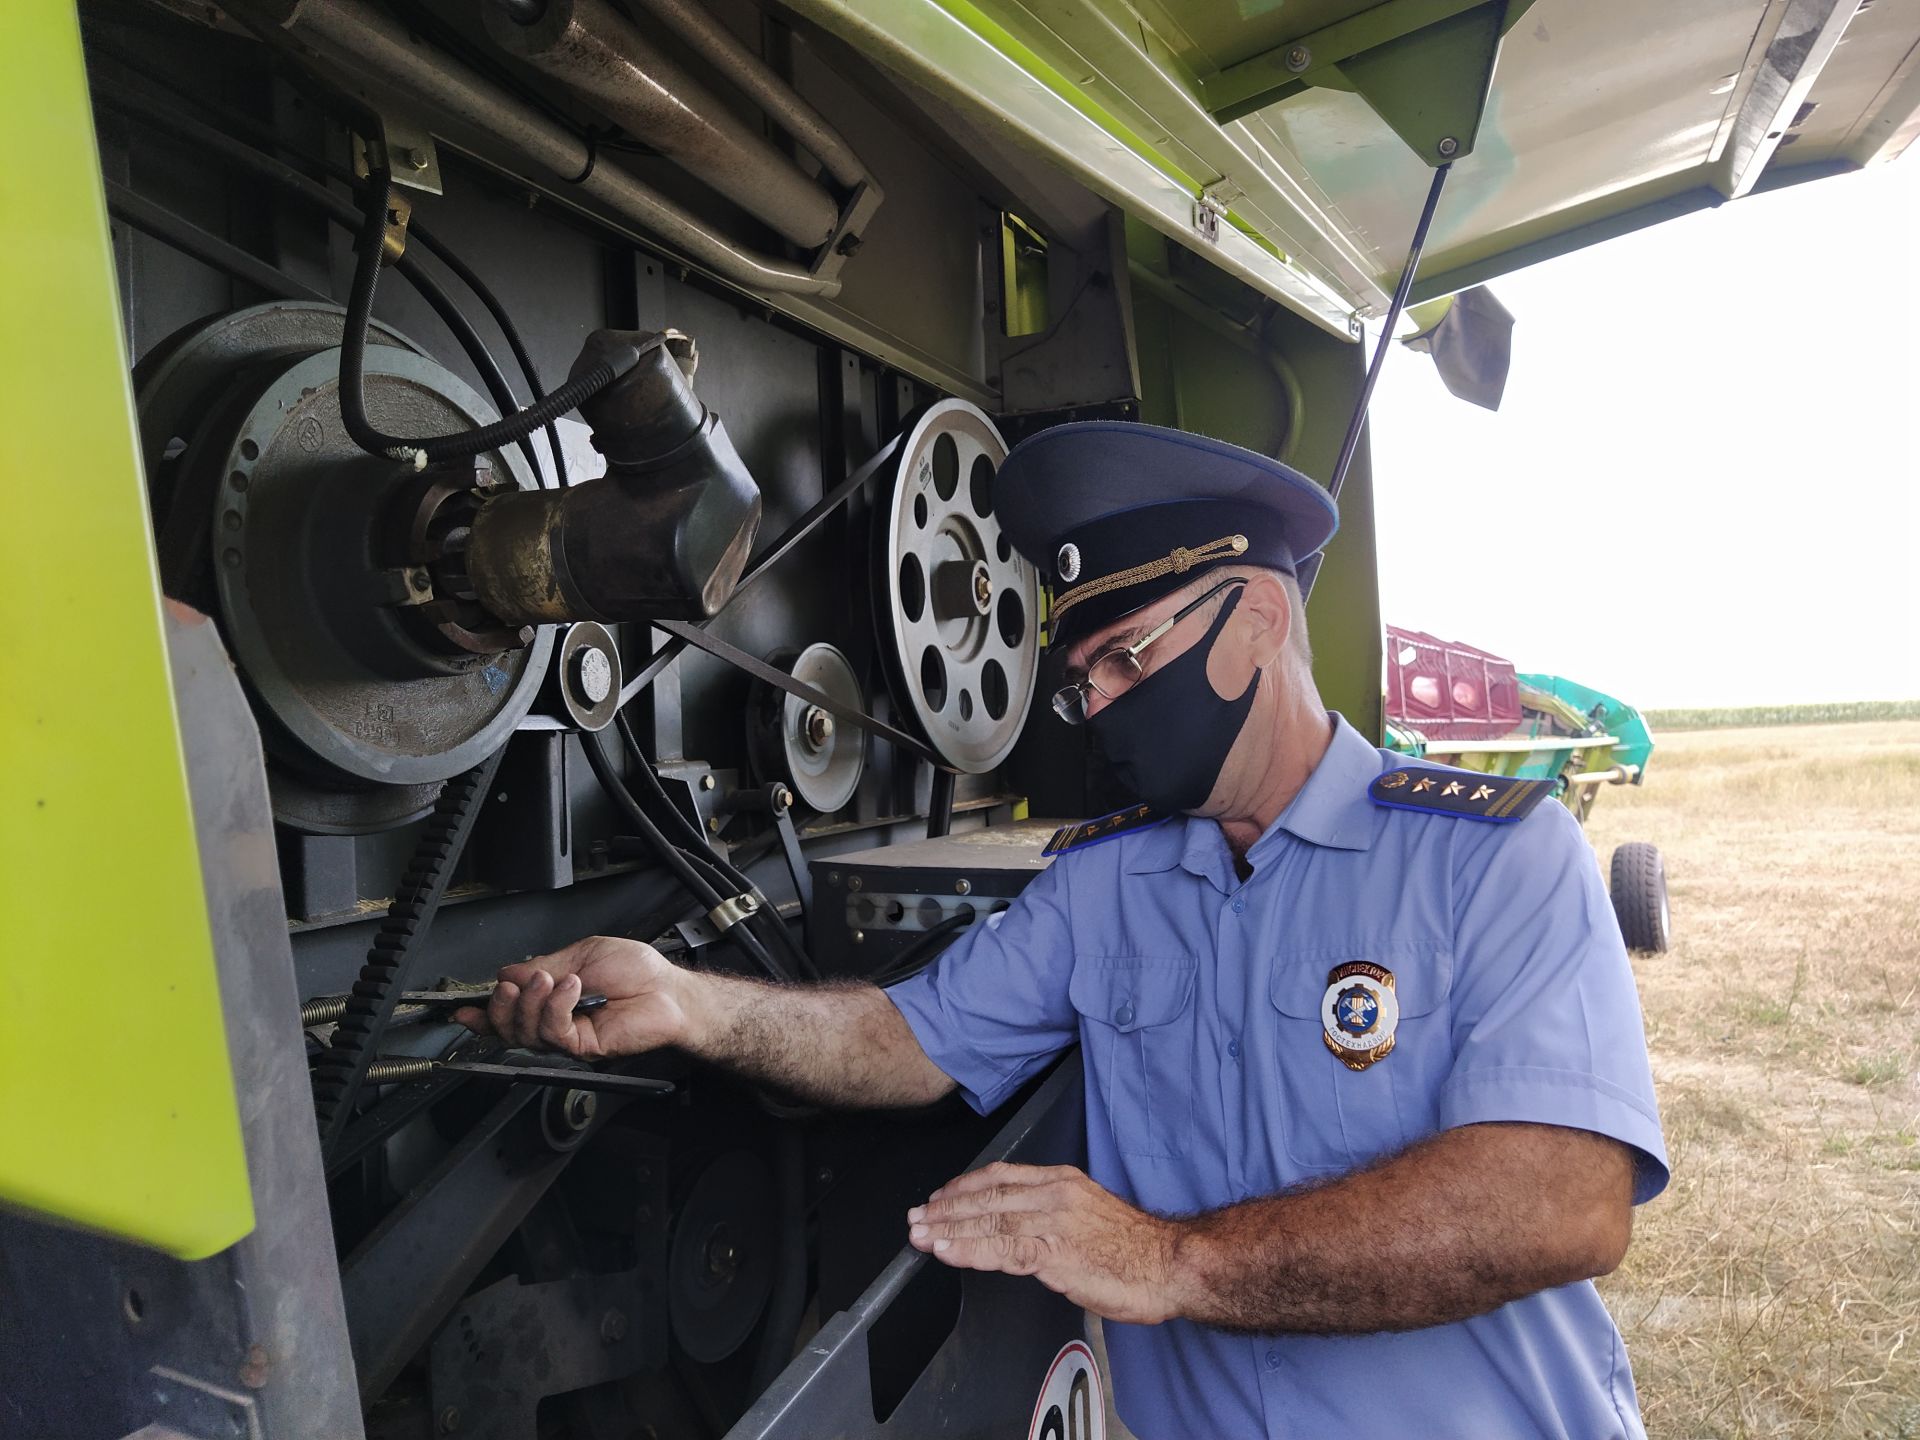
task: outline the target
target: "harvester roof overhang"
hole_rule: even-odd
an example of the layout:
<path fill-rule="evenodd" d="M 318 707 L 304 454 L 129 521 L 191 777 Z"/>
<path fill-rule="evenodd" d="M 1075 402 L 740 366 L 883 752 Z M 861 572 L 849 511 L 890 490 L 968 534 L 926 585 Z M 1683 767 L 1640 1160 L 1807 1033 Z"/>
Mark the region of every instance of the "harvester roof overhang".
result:
<path fill-rule="evenodd" d="M 1683 6 L 1660 0 L 1299 0 L 1259 10 L 1195 0 L 789 0 L 790 4 L 913 83 L 1041 154 L 1109 201 L 1253 287 L 1339 335 L 1384 308 L 1435 163 L 1455 163 L 1414 298 L 1445 294 L 1556 254 L 1750 192 L 1892 159 L 1920 132 L 1920 0 L 1719 0 Z M 1484 60 L 1491 88 L 1460 78 Z"/>

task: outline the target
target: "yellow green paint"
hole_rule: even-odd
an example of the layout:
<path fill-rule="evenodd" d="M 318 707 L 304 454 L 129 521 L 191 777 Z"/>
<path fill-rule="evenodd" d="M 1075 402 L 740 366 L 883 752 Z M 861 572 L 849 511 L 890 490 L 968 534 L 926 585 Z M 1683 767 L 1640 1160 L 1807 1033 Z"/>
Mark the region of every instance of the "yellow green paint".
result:
<path fill-rule="evenodd" d="M 6 927 L 6 998 L 0 1005 L 0 1201 L 196 1258 L 222 1250 L 253 1227 L 252 1207 L 168 664 L 77 19 L 70 0 L 27 0 L 8 9 L 8 41 L 0 50 L 0 130 L 10 141 L 0 176 L 0 410 L 7 522 L 0 530 L 0 606 L 15 619 L 0 706 L 0 912 Z"/>

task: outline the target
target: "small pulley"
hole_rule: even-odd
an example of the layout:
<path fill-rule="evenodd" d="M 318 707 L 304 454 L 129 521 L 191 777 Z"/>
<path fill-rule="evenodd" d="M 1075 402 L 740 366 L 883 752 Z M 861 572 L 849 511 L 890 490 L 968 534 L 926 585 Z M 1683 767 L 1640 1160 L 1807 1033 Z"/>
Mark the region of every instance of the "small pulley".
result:
<path fill-rule="evenodd" d="M 885 607 L 876 620 L 892 685 L 903 711 L 912 715 L 940 756 L 961 772 L 986 773 L 1005 761 L 1019 737 L 1037 679 L 1039 580 L 1035 570 L 1012 547 L 993 512 L 992 481 L 1008 449 L 987 415 L 969 403 L 951 399 L 929 406 L 902 444 L 890 503 L 875 521 L 876 603 Z"/>
<path fill-rule="evenodd" d="M 782 780 L 813 810 L 824 815 L 840 809 L 853 799 L 865 767 L 865 735 L 858 727 L 844 724 L 824 709 L 766 684 L 756 684 L 748 713 L 748 743 L 755 774 L 761 781 Z M 800 651 L 777 652 L 768 661 L 829 698 L 857 711 L 867 708 L 863 690 L 848 658 L 831 645 L 819 642 Z"/>

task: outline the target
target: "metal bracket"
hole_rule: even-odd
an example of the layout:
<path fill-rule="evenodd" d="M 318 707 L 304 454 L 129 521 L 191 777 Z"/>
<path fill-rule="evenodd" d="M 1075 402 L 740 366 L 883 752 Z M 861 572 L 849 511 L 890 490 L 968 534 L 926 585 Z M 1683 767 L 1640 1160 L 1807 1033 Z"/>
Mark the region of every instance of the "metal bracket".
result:
<path fill-rule="evenodd" d="M 1217 244 L 1219 240 L 1220 223 L 1228 207 L 1212 187 L 1208 187 L 1194 201 L 1192 217 L 1193 228 L 1200 237 L 1212 244 Z"/>
<path fill-rule="evenodd" d="M 394 185 L 435 195 L 445 193 L 434 137 L 424 126 L 403 117 L 384 113 L 379 117 L 383 136 L 372 144 L 379 147 L 374 158 L 384 158 Z M 356 175 L 364 179 L 370 171 L 369 140 L 356 134 L 353 138 L 353 165 Z"/>
<path fill-rule="evenodd" d="M 1317 86 L 1357 93 L 1431 167 L 1472 154 L 1502 37 L 1529 7 L 1533 0 L 1387 0 L 1348 18 L 1292 39 L 1230 67 L 1200 84 L 1202 102 L 1220 125 L 1250 114 Z"/>
<path fill-rule="evenodd" d="M 864 229 L 883 200 L 884 193 L 877 183 L 869 179 L 858 187 L 843 207 L 834 230 L 818 253 L 810 271 L 817 278 L 830 278 L 836 276 L 846 263 L 861 247 Z"/>
<path fill-rule="evenodd" d="M 708 911 L 706 917 L 720 933 L 724 933 L 741 921 L 758 912 L 762 904 L 754 893 L 747 892 L 724 900 L 717 906 Z"/>

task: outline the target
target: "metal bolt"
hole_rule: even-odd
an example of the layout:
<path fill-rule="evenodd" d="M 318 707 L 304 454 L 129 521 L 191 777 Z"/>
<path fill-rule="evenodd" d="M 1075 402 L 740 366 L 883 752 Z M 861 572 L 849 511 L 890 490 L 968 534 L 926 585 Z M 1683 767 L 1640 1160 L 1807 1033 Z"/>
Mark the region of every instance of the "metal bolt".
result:
<path fill-rule="evenodd" d="M 850 890 L 857 891 L 861 889 L 863 885 L 863 878 L 858 875 L 853 875 L 849 877 L 847 884 Z"/>
<path fill-rule="evenodd" d="M 457 1407 L 447 1406 L 441 1412 L 438 1421 L 441 1432 L 447 1434 L 454 1433 L 460 1427 L 461 1415 Z"/>
<path fill-rule="evenodd" d="M 772 802 L 777 812 L 790 809 L 794 803 L 794 797 L 791 791 L 783 784 L 775 784 L 772 794 Z"/>
<path fill-rule="evenodd" d="M 418 172 L 426 171 L 430 167 L 431 158 L 427 151 L 421 148 L 410 148 L 405 151 L 405 159 L 410 168 Z"/>
<path fill-rule="evenodd" d="M 1459 142 L 1454 137 L 1448 136 L 1440 139 L 1436 147 L 1439 155 L 1443 158 L 1451 158 L 1459 151 Z"/>
<path fill-rule="evenodd" d="M 1303 45 L 1296 45 L 1289 50 L 1284 58 L 1287 69 L 1294 73 L 1304 72 L 1312 63 L 1312 54 L 1309 48 Z"/>
<path fill-rule="evenodd" d="M 604 1343 L 613 1344 L 623 1339 L 628 1331 L 628 1319 L 620 1309 L 609 1309 L 604 1316 L 600 1325 L 600 1334 Z"/>
<path fill-rule="evenodd" d="M 834 1180 L 834 1172 L 830 1167 L 822 1166 L 816 1171 L 815 1177 L 816 1183 L 822 1187 L 830 1186 Z"/>
<path fill-rule="evenodd" d="M 830 884 L 838 885 L 841 880 L 841 876 L 839 872 L 835 871 L 829 871 L 827 878 Z"/>
<path fill-rule="evenodd" d="M 970 879 L 962 878 L 956 881 L 955 887 L 956 893 L 963 895 L 971 894 L 973 889 Z"/>
<path fill-rule="evenodd" d="M 850 940 L 852 944 L 860 944 L 864 942 L 865 938 L 864 931 L 858 930 L 851 931 Z"/>
<path fill-rule="evenodd" d="M 835 723 L 832 716 L 821 707 L 813 706 L 805 713 L 802 723 L 803 733 L 809 746 L 815 749 L 823 748 L 835 733 Z"/>
<path fill-rule="evenodd" d="M 588 1128 L 594 1117 L 597 1107 L 597 1100 L 594 1092 L 579 1090 L 568 1090 L 563 1097 L 561 1107 L 562 1119 L 569 1129 L 577 1133 Z"/>
<path fill-rule="evenodd" d="M 572 679 L 576 694 L 590 706 L 597 706 L 607 699 L 613 689 L 613 670 L 611 660 L 603 650 L 594 646 L 584 646 L 573 656 Z"/>
<path fill-rule="evenodd" d="M 710 773 L 702 776 L 699 783 L 699 788 L 704 791 L 710 791 L 714 789 L 716 784 L 715 777 Z"/>
<path fill-rule="evenodd" d="M 711 833 L 717 834 L 722 830 L 723 826 L 722 820 L 716 816 L 708 818 L 707 827 Z"/>

